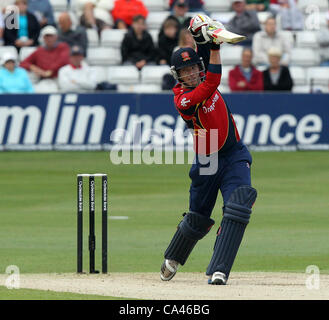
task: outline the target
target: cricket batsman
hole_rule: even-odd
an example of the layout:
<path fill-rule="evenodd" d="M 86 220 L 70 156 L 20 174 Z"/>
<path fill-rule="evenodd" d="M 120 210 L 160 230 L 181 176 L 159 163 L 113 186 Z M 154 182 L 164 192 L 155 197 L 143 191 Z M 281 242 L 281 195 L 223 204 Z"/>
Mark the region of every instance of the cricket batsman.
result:
<path fill-rule="evenodd" d="M 252 207 L 256 199 L 257 192 L 251 185 L 251 177 L 250 170 L 252 158 L 247 148 L 241 141 L 232 115 L 228 106 L 222 97 L 218 89 L 221 79 L 221 70 L 220 45 L 223 41 L 234 43 L 242 40 L 243 36 L 236 35 L 227 31 L 222 24 L 204 15 L 197 15 L 191 19 L 189 29 L 197 43 L 197 52 L 190 48 L 181 48 L 174 52 L 171 59 L 171 71 L 178 83 L 173 89 L 175 106 L 181 116 L 193 131 L 194 141 L 195 158 L 189 173 L 191 181 L 190 190 L 189 211 L 184 214 L 171 241 L 164 254 L 164 261 L 161 267 L 160 277 L 164 282 L 172 279 L 176 273 L 179 265 L 184 265 L 197 242 L 207 235 L 214 223 L 211 216 L 219 190 L 223 198 L 223 217 L 217 233 L 212 256 L 206 272 L 209 277 L 208 283 L 212 285 L 225 285 L 227 281 L 252 211 Z M 216 162 L 216 170 L 210 173 L 202 170 L 206 168 L 205 159 Z"/>

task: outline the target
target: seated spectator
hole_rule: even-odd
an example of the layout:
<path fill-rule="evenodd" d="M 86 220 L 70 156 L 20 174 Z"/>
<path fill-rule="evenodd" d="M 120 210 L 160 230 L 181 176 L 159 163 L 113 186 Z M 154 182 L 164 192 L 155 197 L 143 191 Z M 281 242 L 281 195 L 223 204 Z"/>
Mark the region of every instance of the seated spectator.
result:
<path fill-rule="evenodd" d="M 257 70 L 252 64 L 252 50 L 249 48 L 244 48 L 241 59 L 241 64 L 236 66 L 234 69 L 229 72 L 229 86 L 232 91 L 263 91 L 263 76 L 262 72 Z"/>
<path fill-rule="evenodd" d="M 37 85 L 35 85 L 36 92 L 49 92 L 56 91 L 58 71 L 61 67 L 69 63 L 70 51 L 68 44 L 58 41 L 58 37 L 56 28 L 52 26 L 47 26 L 42 29 L 41 35 L 44 43 L 44 45 L 40 46 L 29 56 L 21 62 L 21 67 L 31 72 L 30 76 Z"/>
<path fill-rule="evenodd" d="M 181 29 L 179 33 L 178 46 L 175 47 L 173 51 L 175 51 L 179 49 L 179 48 L 188 47 L 192 48 L 196 51 L 196 44 L 193 37 L 188 29 Z M 162 80 L 161 87 L 162 85 L 162 90 L 170 90 L 176 85 L 176 81 L 172 75 L 171 73 L 168 73 L 163 75 Z M 170 64 L 171 66 L 171 62 L 170 60 Z"/>
<path fill-rule="evenodd" d="M 177 50 L 178 48 L 187 47 L 194 48 L 192 49 L 196 50 L 196 44 L 193 37 L 188 29 L 181 29 L 179 33 L 178 44 L 178 46 L 173 50 Z"/>
<path fill-rule="evenodd" d="M 327 25 L 326 27 L 320 29 L 318 32 L 317 36 L 320 47 L 321 66 L 329 66 L 329 10 L 326 15 Z"/>
<path fill-rule="evenodd" d="M 58 22 L 58 40 L 64 42 L 65 42 L 71 47 L 75 46 L 76 45 L 81 46 L 83 51 L 84 56 L 86 56 L 88 44 L 88 40 L 86 30 L 83 26 L 77 26 L 74 30 L 72 26 L 72 21 L 69 13 L 68 12 L 64 12 L 59 15 Z"/>
<path fill-rule="evenodd" d="M 148 10 L 144 5 L 143 1 L 139 0 L 115 0 L 113 9 L 111 13 L 114 21 L 115 27 L 121 29 L 126 29 L 132 26 L 133 18 L 138 15 L 142 16 L 146 19 L 148 15 Z"/>
<path fill-rule="evenodd" d="M 112 27 L 113 23 L 112 17 L 110 13 L 113 7 L 113 1 L 107 0 L 75 0 L 77 14 L 80 20 L 81 25 L 86 28 L 92 28 L 98 31 L 99 35 L 102 30 Z"/>
<path fill-rule="evenodd" d="M 142 69 L 146 64 L 155 64 L 156 54 L 156 50 L 151 36 L 146 29 L 146 25 L 144 16 L 139 15 L 134 17 L 132 27 L 125 35 L 121 45 L 122 63 L 126 65 L 134 64 L 138 69 Z"/>
<path fill-rule="evenodd" d="M 187 16 L 186 14 L 189 10 L 188 0 L 174 0 L 173 5 L 173 11 L 171 15 L 167 18 L 171 18 L 175 20 L 179 23 L 180 28 L 188 28 L 190 23 L 191 17 Z"/>
<path fill-rule="evenodd" d="M 268 52 L 269 59 L 270 65 L 268 69 L 263 72 L 264 90 L 267 91 L 291 91 L 293 86 L 293 82 L 288 67 L 280 65 L 281 53 L 280 49 L 276 48 L 270 48 Z"/>
<path fill-rule="evenodd" d="M 52 5 L 50 4 L 49 0 L 28 0 L 28 11 L 34 14 L 38 20 L 39 23 L 41 27 L 43 27 L 47 25 L 51 25 L 55 26 L 56 25 L 54 17 Z"/>
<path fill-rule="evenodd" d="M 179 27 L 177 21 L 174 20 L 170 18 L 167 18 L 162 25 L 162 26 L 159 33 L 158 40 L 158 63 L 161 64 L 166 64 L 170 65 L 171 57 L 173 51 L 176 46 L 177 46 L 178 42 L 178 35 Z"/>
<path fill-rule="evenodd" d="M 5 45 L 10 46 L 15 46 L 19 52 L 22 47 L 31 46 L 36 46 L 39 44 L 38 40 L 40 32 L 40 26 L 35 16 L 27 10 L 27 0 L 16 0 L 15 3 L 18 9 L 19 14 L 17 18 L 19 22 L 19 28 L 12 28 L 10 20 L 6 25 L 7 20 L 8 19 L 12 19 L 11 15 L 7 16 L 7 19 L 5 17 L 4 41 Z"/>
<path fill-rule="evenodd" d="M 97 85 L 97 78 L 94 70 L 90 68 L 88 64 L 84 60 L 84 51 L 82 47 L 77 46 L 73 46 L 71 49 L 70 60 L 69 64 L 60 68 L 58 74 L 58 81 L 59 87 L 61 91 L 70 92 L 74 92 L 84 90 L 94 90 Z"/>
<path fill-rule="evenodd" d="M 296 0 L 275 0 L 275 4 L 271 1 L 270 7 L 270 11 L 275 15 L 281 16 L 280 17 L 281 30 L 304 30 L 304 17 L 302 12 L 297 5 Z"/>
<path fill-rule="evenodd" d="M 256 11 L 252 10 L 246 10 L 246 5 L 245 0 L 232 0 L 232 7 L 235 12 L 235 14 L 231 20 L 225 25 L 226 29 L 232 32 L 246 36 L 247 38 L 246 40 L 240 43 L 240 45 L 251 46 L 253 39 L 254 34 L 260 30 L 261 30 L 260 23 Z"/>
<path fill-rule="evenodd" d="M 0 12 L 0 46 L 2 46 L 4 42 L 3 40 L 4 26 L 3 15 L 1 11 Z"/>
<path fill-rule="evenodd" d="M 254 10 L 258 12 L 267 11 L 269 8 L 269 4 L 270 0 L 246 0 L 246 9 L 249 10 Z"/>
<path fill-rule="evenodd" d="M 284 65 L 288 65 L 290 61 L 290 57 L 292 44 L 289 41 L 284 35 L 276 30 L 276 21 L 274 17 L 269 17 L 265 23 L 264 31 L 257 32 L 254 36 L 252 48 L 254 53 L 254 63 L 257 65 L 269 65 L 268 56 L 268 51 L 271 47 L 275 47 L 281 50 L 282 54 L 282 58 L 281 63 Z"/>
<path fill-rule="evenodd" d="M 202 0 L 189 0 L 187 1 L 188 3 L 189 11 L 192 12 L 200 12 L 204 11 L 203 5 L 204 7 L 204 1 Z M 175 1 L 176 0 L 169 0 L 169 6 L 172 11 Z"/>
<path fill-rule="evenodd" d="M 16 65 L 17 61 L 17 56 L 9 52 L 3 53 L 2 62 L 2 67 L 0 70 L 0 94 L 7 93 L 34 93 L 34 89 L 27 73 L 25 69 L 21 68 Z"/>

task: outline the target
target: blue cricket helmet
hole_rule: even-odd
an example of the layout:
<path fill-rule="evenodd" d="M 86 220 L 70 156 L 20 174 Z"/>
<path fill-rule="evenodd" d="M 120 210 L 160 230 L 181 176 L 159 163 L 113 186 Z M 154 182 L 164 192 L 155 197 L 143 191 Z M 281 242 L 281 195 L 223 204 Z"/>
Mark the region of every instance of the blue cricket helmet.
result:
<path fill-rule="evenodd" d="M 176 80 L 181 81 L 179 74 L 179 70 L 186 67 L 198 64 L 199 66 L 199 73 L 203 73 L 203 78 L 204 76 L 205 69 L 203 60 L 196 52 L 196 51 L 189 47 L 184 47 L 174 51 L 171 57 L 171 72 L 173 76 Z"/>

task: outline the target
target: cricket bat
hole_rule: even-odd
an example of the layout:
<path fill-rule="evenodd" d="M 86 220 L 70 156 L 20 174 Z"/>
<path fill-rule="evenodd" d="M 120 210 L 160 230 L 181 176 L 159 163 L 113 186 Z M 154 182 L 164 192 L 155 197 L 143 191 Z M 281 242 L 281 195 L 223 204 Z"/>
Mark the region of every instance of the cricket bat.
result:
<path fill-rule="evenodd" d="M 246 39 L 246 37 L 242 35 L 237 34 L 229 31 L 225 29 L 217 28 L 219 29 L 208 29 L 207 32 L 208 35 L 215 40 L 216 43 L 225 42 L 234 44 L 242 41 Z"/>

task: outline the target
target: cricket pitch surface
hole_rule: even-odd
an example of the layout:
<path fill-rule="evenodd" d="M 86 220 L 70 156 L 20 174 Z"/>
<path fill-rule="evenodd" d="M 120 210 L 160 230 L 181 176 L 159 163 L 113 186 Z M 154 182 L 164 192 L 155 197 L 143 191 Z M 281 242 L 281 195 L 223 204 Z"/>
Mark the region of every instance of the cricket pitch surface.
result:
<path fill-rule="evenodd" d="M 169 282 L 160 281 L 159 273 L 110 273 L 105 275 L 97 274 L 20 274 L 20 288 L 46 290 L 84 294 L 92 294 L 127 298 L 157 300 L 165 300 L 169 299 L 178 300 L 291 300 L 315 300 L 329 300 L 329 275 L 320 275 L 317 282 L 312 280 L 312 275 L 300 273 L 240 272 L 232 272 L 226 286 L 212 286 L 207 284 L 207 278 L 204 273 L 186 273 L 180 272 Z M 5 285 L 7 274 L 0 274 L 0 285 Z"/>

